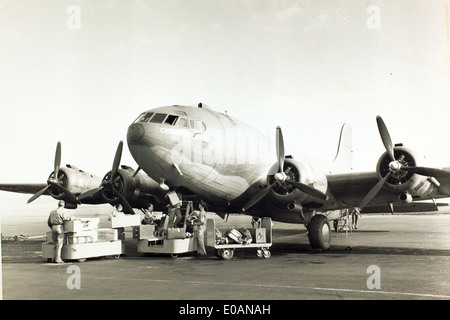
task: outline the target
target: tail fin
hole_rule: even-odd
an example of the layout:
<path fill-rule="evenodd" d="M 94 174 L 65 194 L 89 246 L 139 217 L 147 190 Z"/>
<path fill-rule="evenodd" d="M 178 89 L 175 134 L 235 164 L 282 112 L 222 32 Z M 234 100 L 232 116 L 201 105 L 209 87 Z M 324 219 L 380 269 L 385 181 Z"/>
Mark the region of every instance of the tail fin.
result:
<path fill-rule="evenodd" d="M 332 172 L 349 172 L 353 170 L 353 163 L 352 159 L 353 151 L 352 134 L 352 130 L 349 124 L 344 123 L 341 130 L 339 142 L 336 156 L 332 163 Z"/>

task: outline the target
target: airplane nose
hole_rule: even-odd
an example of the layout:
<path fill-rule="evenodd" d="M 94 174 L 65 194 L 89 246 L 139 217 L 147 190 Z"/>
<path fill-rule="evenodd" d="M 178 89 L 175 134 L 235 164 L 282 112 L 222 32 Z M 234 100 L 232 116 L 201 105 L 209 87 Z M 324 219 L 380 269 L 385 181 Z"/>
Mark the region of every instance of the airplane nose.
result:
<path fill-rule="evenodd" d="M 132 124 L 128 129 L 128 134 L 127 132 L 128 140 L 131 142 L 136 142 L 140 141 L 143 137 L 145 132 L 144 127 L 143 125 L 139 123 L 134 123 L 136 124 Z"/>

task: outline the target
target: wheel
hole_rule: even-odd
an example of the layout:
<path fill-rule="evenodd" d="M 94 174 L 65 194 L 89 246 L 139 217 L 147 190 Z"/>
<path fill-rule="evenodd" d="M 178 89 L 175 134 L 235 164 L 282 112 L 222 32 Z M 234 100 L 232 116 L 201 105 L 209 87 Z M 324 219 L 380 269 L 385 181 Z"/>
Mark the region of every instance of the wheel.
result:
<path fill-rule="evenodd" d="M 230 249 L 221 249 L 223 250 L 219 250 L 219 254 L 221 258 L 225 260 L 229 260 L 233 257 L 234 253 L 234 250 Z"/>
<path fill-rule="evenodd" d="M 263 249 L 263 256 L 265 259 L 269 259 L 271 256 L 271 252 L 267 249 Z"/>
<path fill-rule="evenodd" d="M 327 250 L 330 248 L 331 240 L 331 234 L 330 229 L 331 231 L 330 223 L 327 217 L 323 215 L 317 213 L 311 220 L 308 226 L 308 232 L 310 244 L 313 249 L 318 249 Z"/>
<path fill-rule="evenodd" d="M 256 252 L 256 254 L 258 258 L 262 258 L 263 256 L 263 250 L 261 249 L 257 249 Z"/>
<path fill-rule="evenodd" d="M 114 255 L 115 260 L 116 259 L 119 259 L 120 258 L 120 254 L 116 255 Z"/>
<path fill-rule="evenodd" d="M 85 262 L 86 260 L 86 258 L 81 258 L 83 259 L 79 259 L 76 261 L 81 262 Z"/>
<path fill-rule="evenodd" d="M 178 257 L 178 254 L 171 254 L 171 256 L 174 260 L 175 259 Z"/>

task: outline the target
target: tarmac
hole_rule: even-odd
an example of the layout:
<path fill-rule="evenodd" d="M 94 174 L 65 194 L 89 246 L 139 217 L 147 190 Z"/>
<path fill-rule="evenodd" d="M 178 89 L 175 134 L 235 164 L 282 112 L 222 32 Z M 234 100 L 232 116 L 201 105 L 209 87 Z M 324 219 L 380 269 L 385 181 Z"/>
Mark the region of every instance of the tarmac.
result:
<path fill-rule="evenodd" d="M 439 212 L 434 214 L 394 215 L 364 215 L 360 220 L 359 228 L 350 232 L 332 232 L 332 248 L 326 252 L 311 251 L 304 226 L 274 222 L 272 254 L 269 259 L 257 258 L 254 248 L 237 249 L 232 260 L 219 260 L 210 249 L 207 257 L 200 257 L 193 254 L 183 254 L 174 259 L 169 255 L 143 255 L 137 252 L 136 240 L 132 239 L 130 227 L 126 229 L 125 254 L 119 258 L 92 258 L 82 262 L 69 262 L 59 265 L 42 260 L 41 251 L 42 238 L 2 240 L 2 270 L 3 300 L 118 300 L 207 300 L 232 301 L 251 300 L 255 302 L 271 300 L 334 300 L 339 299 L 362 300 L 450 300 L 450 214 Z M 250 217 L 233 215 L 226 222 L 214 215 L 217 225 L 221 229 L 231 226 L 250 226 Z M 22 221 L 25 230 L 45 230 L 45 222 L 35 221 Z M 7 234 L 9 225 L 2 222 L 2 232 Z"/>

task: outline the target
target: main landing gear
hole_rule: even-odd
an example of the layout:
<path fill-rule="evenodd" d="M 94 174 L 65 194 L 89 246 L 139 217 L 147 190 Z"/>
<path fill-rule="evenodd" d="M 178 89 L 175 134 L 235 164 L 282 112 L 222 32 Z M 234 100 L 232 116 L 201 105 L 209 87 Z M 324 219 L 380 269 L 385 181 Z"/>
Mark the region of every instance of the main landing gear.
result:
<path fill-rule="evenodd" d="M 307 224 L 308 233 L 310 244 L 313 249 L 320 249 L 324 251 L 329 250 L 331 242 L 331 228 L 330 223 L 327 217 L 321 214 L 315 214 L 311 219 L 308 225 Z"/>

